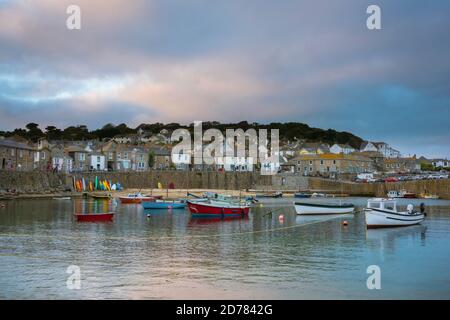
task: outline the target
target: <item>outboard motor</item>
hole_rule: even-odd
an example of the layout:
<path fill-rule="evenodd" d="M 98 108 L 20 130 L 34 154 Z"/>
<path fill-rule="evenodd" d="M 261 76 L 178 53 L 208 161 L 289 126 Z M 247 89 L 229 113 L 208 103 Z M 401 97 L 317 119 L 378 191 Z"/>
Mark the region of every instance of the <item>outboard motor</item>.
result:
<path fill-rule="evenodd" d="M 413 214 L 414 212 L 413 213 L 413 208 L 414 208 L 412 204 L 408 204 L 407 206 L 407 210 L 408 214 Z"/>
<path fill-rule="evenodd" d="M 426 217 L 425 208 L 425 204 L 422 202 L 420 205 L 420 212 L 424 214 Z"/>

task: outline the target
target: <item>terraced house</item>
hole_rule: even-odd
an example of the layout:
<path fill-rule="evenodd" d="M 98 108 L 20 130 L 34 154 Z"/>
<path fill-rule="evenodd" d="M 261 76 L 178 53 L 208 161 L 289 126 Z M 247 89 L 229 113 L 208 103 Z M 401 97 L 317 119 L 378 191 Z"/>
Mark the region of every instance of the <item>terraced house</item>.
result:
<path fill-rule="evenodd" d="M 349 155 L 341 153 L 339 154 L 325 153 L 327 154 L 303 155 L 298 156 L 292 160 L 296 166 L 296 171 L 305 176 L 314 176 L 318 175 L 323 176 L 335 176 L 338 174 L 355 174 L 365 172 L 374 172 L 374 166 L 373 161 L 369 158 L 353 154 Z"/>
<path fill-rule="evenodd" d="M 6 170 L 29 171 L 34 170 L 34 165 L 35 149 L 27 143 L 17 141 L 10 139 L 0 139 L 0 170 Z"/>
<path fill-rule="evenodd" d="M 411 157 L 403 158 L 388 158 L 384 159 L 384 168 L 383 168 L 385 172 L 394 173 L 402 173 L 419 172 L 421 168 L 420 162 L 415 156 Z"/>

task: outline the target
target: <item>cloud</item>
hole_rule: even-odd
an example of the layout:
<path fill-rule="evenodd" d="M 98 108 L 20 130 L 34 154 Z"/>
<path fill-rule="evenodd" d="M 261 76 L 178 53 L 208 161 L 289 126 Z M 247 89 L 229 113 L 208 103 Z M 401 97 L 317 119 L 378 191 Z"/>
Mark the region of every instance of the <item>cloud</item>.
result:
<path fill-rule="evenodd" d="M 191 122 L 198 119 L 212 119 L 224 121 L 300 121 L 321 127 L 349 131 L 374 140 L 385 140 L 401 148 L 423 150 L 448 156 L 450 148 L 448 113 L 450 109 L 450 44 L 448 40 L 450 21 L 446 15 L 450 8 L 449 1 L 434 1 L 425 5 L 420 2 L 378 0 L 382 13 L 382 31 L 368 31 L 365 25 L 367 1 L 351 0 L 338 2 L 297 0 L 287 1 L 191 1 L 173 0 L 149 1 L 101 0 L 93 1 L 83 0 L 75 1 L 82 9 L 82 31 L 70 31 L 65 28 L 66 7 L 74 1 L 63 0 L 19 1 L 0 1 L 0 21 L 8 21 L 0 29 L 0 126 L 4 130 L 23 125 L 31 119 L 42 123 L 69 124 L 71 120 L 99 127 L 107 122 L 128 122 L 133 126 L 145 121 Z M 380 120 L 383 124 L 383 129 L 376 125 Z"/>

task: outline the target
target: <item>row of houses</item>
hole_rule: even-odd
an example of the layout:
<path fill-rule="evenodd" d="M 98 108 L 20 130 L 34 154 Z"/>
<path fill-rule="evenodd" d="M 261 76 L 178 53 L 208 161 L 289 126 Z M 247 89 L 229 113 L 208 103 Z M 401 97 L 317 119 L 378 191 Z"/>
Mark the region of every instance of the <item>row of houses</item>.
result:
<path fill-rule="evenodd" d="M 170 151 L 166 149 L 151 145 L 143 146 L 134 146 L 111 141 L 104 143 L 93 141 L 84 142 L 86 141 L 70 142 L 56 141 L 50 142 L 45 139 L 41 139 L 34 145 L 30 144 L 24 140 L 16 137 L 12 139 L 0 139 L 0 169 L 7 170 L 27 171 L 36 170 L 65 172 L 92 171 L 145 171 L 150 169 L 150 164 L 152 169 L 167 169 L 170 165 Z"/>
<path fill-rule="evenodd" d="M 377 142 L 363 141 L 359 148 L 355 148 L 347 144 L 337 144 L 330 145 L 322 143 L 310 143 L 306 142 L 294 144 L 293 146 L 290 146 L 290 150 L 294 150 L 300 155 L 323 154 L 329 153 L 334 154 L 351 154 L 357 152 L 378 152 L 382 157 L 387 158 L 401 158 L 401 152 L 393 148 L 386 143 L 382 142 Z"/>
<path fill-rule="evenodd" d="M 343 154 L 325 153 L 323 154 L 299 155 L 281 165 L 282 169 L 289 172 L 296 173 L 306 176 L 318 176 L 335 177 L 342 174 L 355 175 L 366 172 L 403 173 L 409 173 L 421 171 L 421 162 L 415 156 L 403 158 L 386 158 L 374 155 L 370 153 L 361 153 Z"/>
<path fill-rule="evenodd" d="M 196 161 L 194 152 L 172 154 L 170 145 L 161 142 L 157 145 L 153 142 L 135 144 L 118 142 L 113 139 L 105 142 L 95 141 L 48 141 L 42 138 L 34 145 L 19 137 L 5 139 L 0 139 L 0 169 L 24 171 L 35 170 L 50 170 L 66 172 L 91 171 L 145 171 L 151 169 L 203 170 L 236 171 L 251 171 L 265 169 L 269 171 L 288 171 L 303 175 L 337 176 L 343 174 L 353 175 L 364 172 L 414 172 L 420 170 L 421 163 L 427 161 L 436 167 L 449 168 L 450 162 L 444 159 L 427 160 L 423 158 L 409 157 L 401 157 L 400 153 L 384 143 L 365 142 L 361 149 L 357 150 L 348 145 L 336 144 L 330 146 L 319 143 L 300 143 L 286 144 L 280 147 L 279 156 L 279 163 L 263 164 L 269 168 L 262 168 L 254 162 L 247 149 L 245 156 L 235 157 L 213 157 L 213 164 L 208 164 L 203 161 Z"/>

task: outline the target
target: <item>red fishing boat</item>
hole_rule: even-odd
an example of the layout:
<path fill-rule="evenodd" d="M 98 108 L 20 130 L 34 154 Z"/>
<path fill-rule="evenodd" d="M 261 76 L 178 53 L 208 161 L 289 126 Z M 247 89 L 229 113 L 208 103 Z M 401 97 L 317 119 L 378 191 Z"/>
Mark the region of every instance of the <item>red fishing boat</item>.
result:
<path fill-rule="evenodd" d="M 112 221 L 114 214 L 113 212 L 109 212 L 107 213 L 97 213 L 79 214 L 75 214 L 77 221 L 82 222 L 97 222 L 108 221 Z"/>
<path fill-rule="evenodd" d="M 204 201 L 198 201 L 192 200 L 187 202 L 188 208 L 192 215 L 192 217 L 201 218 L 224 218 L 237 217 L 244 217 L 248 215 L 250 208 L 250 206 L 238 203 L 227 202 L 210 200 L 206 202 Z"/>
<path fill-rule="evenodd" d="M 125 197 L 119 197 L 120 202 L 123 204 L 139 204 L 143 202 L 151 202 L 161 198 L 161 196 L 145 196 L 139 193 L 135 194 L 129 194 Z"/>

